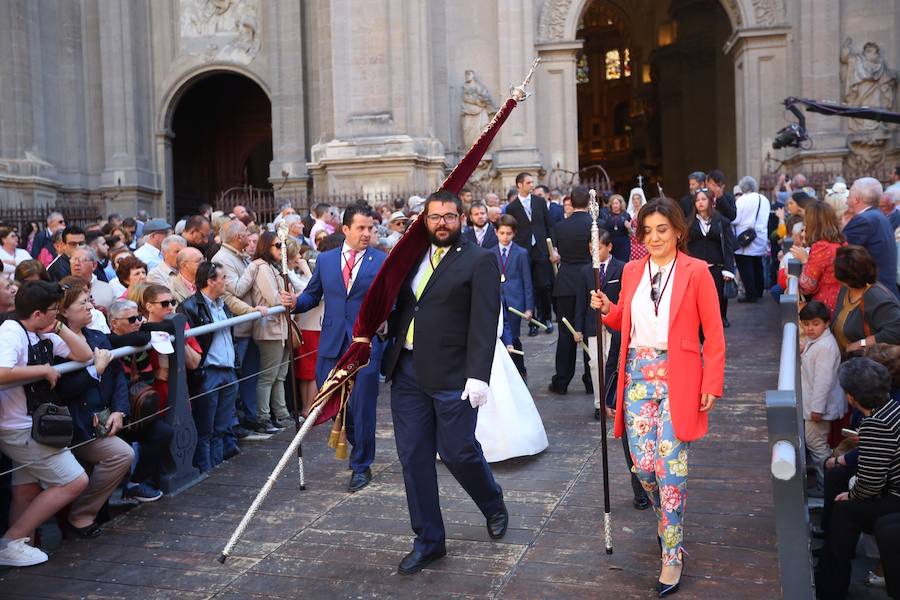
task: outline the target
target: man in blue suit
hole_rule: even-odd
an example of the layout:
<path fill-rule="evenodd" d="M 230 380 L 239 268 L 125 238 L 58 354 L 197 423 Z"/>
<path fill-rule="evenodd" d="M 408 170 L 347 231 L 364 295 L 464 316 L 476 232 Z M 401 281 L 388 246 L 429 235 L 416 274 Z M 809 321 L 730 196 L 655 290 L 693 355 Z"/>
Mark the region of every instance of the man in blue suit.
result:
<path fill-rule="evenodd" d="M 504 309 L 508 313 L 512 347 L 518 350 L 523 350 L 520 338 L 521 317 L 510 313 L 505 307 L 511 307 L 529 316 L 533 315 L 534 303 L 532 279 L 528 252 L 513 242 L 517 228 L 517 220 L 510 215 L 502 215 L 499 220 L 498 233 L 499 244 L 491 249 L 497 258 L 501 274 L 501 294 L 505 304 Z M 512 353 L 511 357 L 523 379 L 527 379 L 527 372 L 522 355 Z"/>
<path fill-rule="evenodd" d="M 487 206 L 481 203 L 474 203 L 469 207 L 468 220 L 470 225 L 463 230 L 462 234 L 462 238 L 481 247 L 488 249 L 495 247 L 498 243 L 497 236 L 493 226 L 488 220 L 488 211 Z"/>
<path fill-rule="evenodd" d="M 848 209 L 855 214 L 844 228 L 843 233 L 848 243 L 865 247 L 873 257 L 877 266 L 878 281 L 894 293 L 898 295 L 897 280 L 897 252 L 894 231 L 888 219 L 878 208 L 883 192 L 882 184 L 876 178 L 864 177 L 855 181 L 849 190 Z"/>
<path fill-rule="evenodd" d="M 313 275 L 304 291 L 295 298 L 289 293 L 282 293 L 282 303 L 299 313 L 315 308 L 324 295 L 325 305 L 316 369 L 317 384 L 320 388 L 330 372 L 350 345 L 353 327 L 364 298 L 386 256 L 382 251 L 369 247 L 373 234 L 373 217 L 370 209 L 364 206 L 352 206 L 345 209 L 341 228 L 345 237 L 344 246 L 319 254 Z M 347 435 L 352 448 L 350 456 L 351 478 L 347 491 L 355 492 L 368 485 L 372 477 L 370 466 L 375 458 L 375 425 L 380 366 L 383 348 L 378 339 L 373 339 L 370 362 L 358 375 L 349 401 L 347 417 Z"/>

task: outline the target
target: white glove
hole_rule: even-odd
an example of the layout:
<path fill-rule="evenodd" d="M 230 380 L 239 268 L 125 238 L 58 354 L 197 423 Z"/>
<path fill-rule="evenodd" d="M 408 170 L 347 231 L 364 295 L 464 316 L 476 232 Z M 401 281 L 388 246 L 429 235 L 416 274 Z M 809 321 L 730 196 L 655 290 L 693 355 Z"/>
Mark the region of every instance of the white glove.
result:
<path fill-rule="evenodd" d="M 724 279 L 727 280 L 731 280 L 735 279 L 735 275 L 731 272 L 727 270 L 722 270 L 721 273 Z"/>
<path fill-rule="evenodd" d="M 484 405 L 488 402 L 491 394 L 488 383 L 474 378 L 467 378 L 465 388 L 461 396 L 462 400 L 468 399 L 473 408 L 477 408 Z"/>

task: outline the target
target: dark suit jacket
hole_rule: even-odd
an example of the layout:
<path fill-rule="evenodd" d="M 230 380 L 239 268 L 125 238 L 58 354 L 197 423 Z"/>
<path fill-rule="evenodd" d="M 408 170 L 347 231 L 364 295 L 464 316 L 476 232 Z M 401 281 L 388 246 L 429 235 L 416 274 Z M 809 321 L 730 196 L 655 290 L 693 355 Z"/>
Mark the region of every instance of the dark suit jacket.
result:
<path fill-rule="evenodd" d="M 411 283 L 418 269 L 418 264 L 409 274 L 398 297 L 397 304 L 389 319 L 388 337 L 391 341 L 383 360 L 383 372 L 387 379 L 391 378 L 402 350 L 410 323 L 415 315 L 413 362 L 418 386 L 427 392 L 464 389 L 467 377 L 489 382 L 497 335 L 497 321 L 500 309 L 500 272 L 492 252 L 462 241 L 450 247 L 427 283 L 419 300 L 415 298 Z"/>
<path fill-rule="evenodd" d="M 65 277 L 71 275 L 71 267 L 69 257 L 64 254 L 57 256 L 47 269 L 48 273 L 53 281 L 59 281 Z"/>
<path fill-rule="evenodd" d="M 877 266 L 878 280 L 897 296 L 897 251 L 893 228 L 887 218 L 876 206 L 856 215 L 848 222 L 843 231 L 848 244 L 859 245 L 865 247 L 873 257 Z"/>
<path fill-rule="evenodd" d="M 724 217 L 730 222 L 736 218 L 736 200 L 732 194 L 726 191 L 721 198 L 716 199 L 715 206 L 716 211 Z"/>
<path fill-rule="evenodd" d="M 494 227 L 490 222 L 487 222 L 486 228 L 481 247 L 488 249 L 492 248 L 498 245 L 499 241 L 496 234 Z M 471 243 L 478 245 L 477 240 L 476 233 L 473 227 L 466 227 L 462 233 L 462 237 Z"/>
<path fill-rule="evenodd" d="M 530 220 L 518 196 L 506 206 L 506 213 L 514 217 L 517 222 L 517 229 L 514 242 L 532 253 L 532 259 L 536 258 L 532 247 L 532 236 L 535 241 L 534 247 L 540 256 L 549 257 L 545 239 L 550 236 L 549 224 L 550 220 L 549 211 L 545 200 L 542 197 L 531 195 L 532 216 Z"/>
<path fill-rule="evenodd" d="M 548 222 L 551 229 L 558 223 L 565 219 L 564 210 L 563 206 L 559 204 L 553 202 L 549 202 L 548 205 L 549 220 Z"/>
<path fill-rule="evenodd" d="M 556 241 L 556 246 L 560 256 L 560 263 L 553 291 L 553 296 L 575 296 L 581 291 L 580 272 L 582 266 L 591 262 L 589 248 L 592 219 L 587 212 L 578 211 L 572 213 L 569 218 L 559 222 L 553 227 L 553 237 Z"/>
<path fill-rule="evenodd" d="M 490 250 L 496 258 L 501 271 L 505 276 L 505 280 L 501 286 L 501 292 L 507 305 L 523 312 L 535 309 L 533 286 L 529 261 L 528 252 L 514 243 L 510 245 L 508 256 L 504 269 L 501 256 L 501 248 L 499 244 Z"/>
<path fill-rule="evenodd" d="M 597 335 L 596 320 L 596 311 L 590 307 L 590 291 L 595 289 L 595 277 L 592 264 L 582 265 L 579 271 L 579 290 L 576 296 L 576 306 L 573 327 L 582 333 L 585 339 Z M 611 256 L 602 290 L 610 299 L 613 303 L 617 303 L 621 289 L 621 278 L 625 263 Z M 613 336 L 618 335 L 619 332 L 612 330 Z M 614 343 L 613 348 L 619 348 Z"/>

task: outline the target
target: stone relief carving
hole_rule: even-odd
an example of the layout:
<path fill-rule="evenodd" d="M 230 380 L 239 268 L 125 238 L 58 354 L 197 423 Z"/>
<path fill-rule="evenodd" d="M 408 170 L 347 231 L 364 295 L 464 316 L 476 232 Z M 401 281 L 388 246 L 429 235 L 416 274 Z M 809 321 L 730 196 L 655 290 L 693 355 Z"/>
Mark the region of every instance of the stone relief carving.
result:
<path fill-rule="evenodd" d="M 752 0 L 755 24 L 759 26 L 772 26 L 784 22 L 784 8 L 781 0 Z"/>
<path fill-rule="evenodd" d="M 258 0 L 180 0 L 180 27 L 183 50 L 190 54 L 203 54 L 208 62 L 217 61 L 248 65 L 256 56 L 260 47 L 258 24 Z"/>
<path fill-rule="evenodd" d="M 546 0 L 542 7 L 539 22 L 538 42 L 560 41 L 565 39 L 565 27 L 566 19 L 570 11 L 574 0 Z"/>
<path fill-rule="evenodd" d="M 888 68 L 877 44 L 872 42 L 865 43 L 861 52 L 854 52 L 852 39 L 848 37 L 842 45 L 840 55 L 841 67 L 842 101 L 851 106 L 864 106 L 889 110 L 893 109 L 898 81 L 898 72 Z M 890 137 L 885 124 L 870 120 L 850 119 L 849 124 L 848 147 L 850 152 L 846 158 L 846 165 L 851 173 L 858 174 L 870 173 L 885 160 L 886 147 Z"/>
<path fill-rule="evenodd" d="M 462 130 L 463 149 L 467 149 L 474 145 L 481 133 L 498 109 L 491 97 L 490 93 L 486 86 L 482 84 L 473 70 L 465 70 L 465 82 L 461 89 L 463 93 L 460 119 Z"/>

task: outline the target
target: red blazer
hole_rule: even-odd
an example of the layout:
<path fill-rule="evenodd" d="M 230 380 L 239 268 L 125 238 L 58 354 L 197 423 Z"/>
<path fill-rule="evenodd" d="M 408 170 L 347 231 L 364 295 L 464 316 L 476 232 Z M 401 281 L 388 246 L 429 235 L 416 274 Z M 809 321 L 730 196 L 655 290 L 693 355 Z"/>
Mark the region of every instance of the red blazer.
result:
<path fill-rule="evenodd" d="M 668 352 L 669 370 L 668 384 L 670 411 L 676 436 L 679 440 L 687 442 L 702 438 L 707 432 L 708 413 L 700 411 L 701 394 L 706 393 L 721 397 L 723 393 L 725 357 L 725 341 L 716 287 L 706 262 L 689 257 L 686 253 L 678 251 L 674 275 L 670 311 Z M 626 364 L 632 326 L 631 315 L 631 303 L 649 258 L 628 262 L 623 271 L 619 303 L 611 305 L 610 313 L 604 318 L 605 325 L 622 332 L 615 422 L 615 436 L 620 438 L 625 428 L 623 407 Z M 701 353 L 699 336 L 701 324 L 705 337 L 701 362 Z"/>

